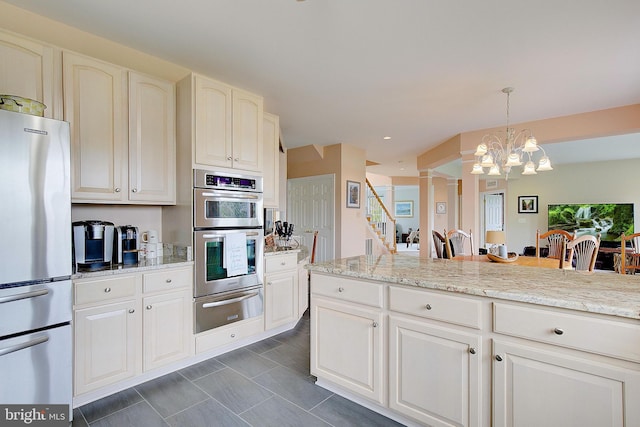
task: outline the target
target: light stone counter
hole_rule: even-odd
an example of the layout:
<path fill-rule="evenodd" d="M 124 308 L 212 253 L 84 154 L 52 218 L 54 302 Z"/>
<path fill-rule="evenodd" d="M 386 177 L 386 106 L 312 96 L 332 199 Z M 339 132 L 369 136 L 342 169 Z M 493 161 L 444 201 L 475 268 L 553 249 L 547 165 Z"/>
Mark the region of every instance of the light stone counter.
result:
<path fill-rule="evenodd" d="M 145 272 L 170 268 L 189 266 L 193 266 L 193 261 L 188 261 L 183 258 L 172 256 L 165 257 L 151 260 L 141 260 L 138 264 L 128 265 L 114 265 L 108 269 L 92 271 L 80 271 L 73 274 L 71 279 L 78 279 L 91 278 L 121 274 L 132 273 Z"/>
<path fill-rule="evenodd" d="M 452 292 L 570 309 L 636 319 L 640 319 L 640 275 L 622 275 L 611 272 L 598 271 L 590 273 L 496 263 L 423 258 L 401 255 L 365 256 L 353 257 L 306 265 L 310 271 L 335 275 Z"/>

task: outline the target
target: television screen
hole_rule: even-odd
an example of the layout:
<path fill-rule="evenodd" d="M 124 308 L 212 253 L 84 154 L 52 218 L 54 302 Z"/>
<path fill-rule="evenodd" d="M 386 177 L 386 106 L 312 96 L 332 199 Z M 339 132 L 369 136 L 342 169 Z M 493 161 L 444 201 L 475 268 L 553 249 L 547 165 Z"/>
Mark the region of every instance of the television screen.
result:
<path fill-rule="evenodd" d="M 617 204 L 611 203 L 607 204 L 548 204 L 548 229 L 561 229 L 570 232 L 576 232 L 577 237 L 587 234 L 596 235 L 601 233 L 601 241 L 619 241 L 621 233 L 630 234 L 634 233 L 634 207 L 633 203 Z"/>

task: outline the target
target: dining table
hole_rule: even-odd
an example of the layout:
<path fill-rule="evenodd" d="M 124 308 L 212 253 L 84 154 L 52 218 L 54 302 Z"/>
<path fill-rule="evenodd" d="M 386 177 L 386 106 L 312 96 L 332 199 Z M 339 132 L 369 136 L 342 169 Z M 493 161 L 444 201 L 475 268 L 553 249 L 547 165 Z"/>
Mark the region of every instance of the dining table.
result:
<path fill-rule="evenodd" d="M 463 255 L 461 256 L 455 256 L 451 259 L 461 261 L 488 262 L 499 264 L 514 265 L 537 267 L 544 268 L 553 268 L 558 269 L 560 268 L 559 259 L 542 257 L 528 256 L 518 256 L 515 260 L 507 262 L 497 262 L 493 261 L 486 255 Z"/>

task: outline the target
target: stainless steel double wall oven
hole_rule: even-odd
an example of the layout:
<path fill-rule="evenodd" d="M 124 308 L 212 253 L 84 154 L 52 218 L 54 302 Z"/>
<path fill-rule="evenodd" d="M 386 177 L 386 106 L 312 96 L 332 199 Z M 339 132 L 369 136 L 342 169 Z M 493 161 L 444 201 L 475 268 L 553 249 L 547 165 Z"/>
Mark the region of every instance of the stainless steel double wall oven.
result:
<path fill-rule="evenodd" d="M 262 177 L 201 170 L 194 170 L 194 245 L 195 273 L 194 302 L 195 332 L 198 333 L 240 320 L 263 315 L 263 254 L 264 250 Z M 247 269 L 239 274 L 230 274 L 226 264 L 228 257 L 227 252 L 233 249 L 228 240 L 242 234 L 241 241 L 246 237 Z"/>

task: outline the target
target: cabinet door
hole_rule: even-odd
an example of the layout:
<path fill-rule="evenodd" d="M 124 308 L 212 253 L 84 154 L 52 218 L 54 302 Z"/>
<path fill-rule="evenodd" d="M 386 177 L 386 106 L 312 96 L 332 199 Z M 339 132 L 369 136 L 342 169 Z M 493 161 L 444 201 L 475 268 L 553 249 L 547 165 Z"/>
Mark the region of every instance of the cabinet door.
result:
<path fill-rule="evenodd" d="M 68 52 L 63 52 L 64 119 L 70 123 L 71 133 L 72 175 L 72 198 L 74 202 L 118 202 L 127 199 L 128 190 L 126 177 L 127 135 L 126 106 L 126 71 L 122 68 Z"/>
<path fill-rule="evenodd" d="M 144 346 L 144 371 L 148 370 L 188 357 L 190 353 L 192 334 L 191 291 L 169 293 L 143 298 L 144 313 L 143 324 Z"/>
<path fill-rule="evenodd" d="M 263 162 L 263 151 L 262 147 L 263 137 L 263 122 L 264 118 L 263 107 L 263 98 L 241 90 L 233 89 L 233 168 L 262 172 Z"/>
<path fill-rule="evenodd" d="M 276 274 L 268 274 L 265 279 L 265 328 L 270 329 L 297 320 L 298 296 L 298 283 L 297 270 Z"/>
<path fill-rule="evenodd" d="M 129 71 L 129 200 L 141 202 L 166 203 L 175 203 L 175 179 L 176 173 L 175 150 L 175 89 L 173 83 Z"/>
<path fill-rule="evenodd" d="M 14 95 L 32 99 L 42 102 L 47 106 L 44 112 L 44 116 L 50 118 L 61 118 L 57 106 L 54 102 L 54 59 L 53 48 L 42 45 L 4 32 L 0 32 L 0 56 L 3 66 L 0 67 L 0 86 L 2 94 Z"/>
<path fill-rule="evenodd" d="M 199 76 L 195 76 L 195 163 L 206 166 L 212 166 L 233 167 L 232 139 L 232 95 L 230 87 L 219 82 Z"/>
<path fill-rule="evenodd" d="M 478 334 L 468 333 L 422 321 L 417 321 L 392 315 L 389 319 L 389 343 L 390 347 L 389 360 L 389 407 L 428 425 L 441 427 L 448 426 L 481 426 L 481 396 L 481 341 Z"/>
<path fill-rule="evenodd" d="M 351 304 L 344 304 L 320 297 L 313 297 L 311 308 L 311 373 L 385 406 L 383 383 L 384 378 L 383 363 L 384 352 L 382 346 L 384 335 L 383 315 L 381 311 Z"/>
<path fill-rule="evenodd" d="M 604 363 L 591 360 L 563 354 L 561 349 L 551 351 L 530 347 L 494 341 L 493 380 L 494 427 L 547 426 L 569 427 L 634 426 L 640 425 L 640 372 Z"/>
<path fill-rule="evenodd" d="M 75 388 L 74 395 L 78 395 L 88 391 L 132 377 L 136 374 L 136 361 L 139 356 L 139 348 L 140 336 L 139 331 L 140 323 L 135 301 L 131 300 L 123 302 L 84 309 L 76 310 L 74 314 L 75 329 Z"/>
<path fill-rule="evenodd" d="M 279 208 L 279 117 L 268 113 L 264 113 L 263 132 L 263 203 L 265 208 Z"/>

